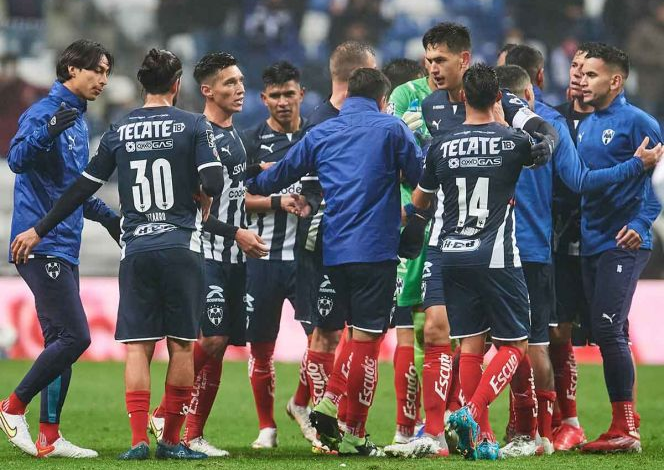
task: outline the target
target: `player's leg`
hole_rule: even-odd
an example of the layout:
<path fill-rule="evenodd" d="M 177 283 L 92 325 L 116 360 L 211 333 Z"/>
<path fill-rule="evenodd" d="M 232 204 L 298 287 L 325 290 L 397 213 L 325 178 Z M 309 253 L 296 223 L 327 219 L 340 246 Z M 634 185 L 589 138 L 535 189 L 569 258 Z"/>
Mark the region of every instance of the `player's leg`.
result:
<path fill-rule="evenodd" d="M 613 411 L 611 425 L 608 431 L 595 440 L 583 446 L 582 452 L 639 452 L 641 448 L 640 438 L 636 424 L 633 396 L 634 376 L 634 366 L 625 327 L 637 281 L 649 258 L 649 252 L 644 250 L 627 250 L 615 249 L 603 252 L 597 257 L 594 272 L 594 290 L 591 302 L 591 321 L 593 338 L 599 346 L 602 354 L 605 380 Z M 584 276 L 586 271 L 594 266 L 584 266 Z"/>
<path fill-rule="evenodd" d="M 97 452 L 77 447 L 60 437 L 59 430 L 60 413 L 66 396 L 71 375 L 71 366 L 90 344 L 90 335 L 86 317 L 80 299 L 78 285 L 78 268 L 60 260 L 35 258 L 23 265 L 16 266 L 35 297 L 35 305 L 45 341 L 45 348 L 10 397 L 2 403 L 2 427 L 8 435 L 10 441 L 22 450 L 33 455 L 72 457 L 97 457 Z M 24 418 L 25 407 L 39 391 L 42 395 L 39 439 L 36 447 L 30 438 Z"/>
<path fill-rule="evenodd" d="M 397 404 L 396 423 L 397 429 L 393 440 L 393 444 L 404 444 L 410 441 L 414 436 L 418 415 L 420 384 L 414 361 L 414 346 L 415 342 L 412 317 L 412 307 L 397 307 L 393 319 L 393 323 L 396 330 L 397 345 L 395 349 L 393 361 L 394 367 L 394 385 Z"/>

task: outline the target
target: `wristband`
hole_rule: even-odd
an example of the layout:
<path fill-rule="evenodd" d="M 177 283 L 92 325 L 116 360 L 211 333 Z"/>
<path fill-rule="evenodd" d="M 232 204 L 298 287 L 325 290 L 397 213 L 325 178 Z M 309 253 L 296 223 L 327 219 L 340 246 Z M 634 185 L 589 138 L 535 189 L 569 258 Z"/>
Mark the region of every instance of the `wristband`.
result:
<path fill-rule="evenodd" d="M 272 196 L 271 199 L 271 209 L 276 211 L 281 210 L 281 196 Z"/>

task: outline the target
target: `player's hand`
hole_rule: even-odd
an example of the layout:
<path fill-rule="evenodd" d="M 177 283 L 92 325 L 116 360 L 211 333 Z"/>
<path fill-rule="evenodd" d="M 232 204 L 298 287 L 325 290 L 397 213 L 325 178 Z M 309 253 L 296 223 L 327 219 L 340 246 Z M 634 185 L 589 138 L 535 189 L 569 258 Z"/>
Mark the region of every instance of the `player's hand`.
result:
<path fill-rule="evenodd" d="M 656 166 L 659 161 L 664 153 L 664 147 L 660 142 L 654 147 L 650 149 L 646 148 L 649 142 L 649 137 L 646 136 L 641 144 L 633 154 L 642 161 L 643 167 L 647 170 L 652 168 Z"/>
<path fill-rule="evenodd" d="M 312 209 L 305 196 L 301 195 L 294 195 L 295 199 L 295 203 L 297 207 L 295 214 L 299 217 L 305 218 L 311 216 Z"/>
<path fill-rule="evenodd" d="M 554 147 L 554 143 L 550 136 L 534 131 L 533 135 L 537 140 L 531 147 L 531 154 L 533 158 L 533 165 L 537 167 L 544 165 L 551 160 Z"/>
<path fill-rule="evenodd" d="M 205 193 L 201 186 L 198 193 L 194 195 L 194 200 L 199 203 L 202 214 L 202 222 L 206 222 L 210 214 L 211 207 L 213 200 L 213 198 L 209 196 Z"/>
<path fill-rule="evenodd" d="M 492 112 L 495 122 L 503 126 L 507 127 L 509 126 L 505 118 L 504 110 L 502 104 L 503 103 L 499 101 L 493 104 Z"/>
<path fill-rule="evenodd" d="M 616 242 L 618 247 L 624 249 L 631 250 L 635 250 L 639 249 L 642 243 L 642 239 L 640 235 L 634 230 L 624 226 L 618 233 L 616 237 Z"/>
<path fill-rule="evenodd" d="M 17 235 L 11 245 L 12 258 L 15 264 L 27 263 L 30 254 L 32 250 L 41 240 L 41 238 L 33 227 Z"/>
<path fill-rule="evenodd" d="M 406 111 L 401 118 L 411 131 L 414 132 L 418 131 L 424 123 L 421 111 Z"/>
<path fill-rule="evenodd" d="M 79 112 L 73 108 L 67 109 L 65 103 L 62 102 L 58 110 L 49 120 L 47 124 L 47 132 L 52 139 L 56 137 L 64 131 L 74 125 Z"/>
<path fill-rule="evenodd" d="M 281 209 L 286 212 L 297 215 L 300 209 L 300 202 L 298 201 L 299 195 L 291 194 L 281 196 L 280 205 L 281 203 Z"/>
<path fill-rule="evenodd" d="M 259 235 L 250 230 L 241 228 L 236 231 L 235 239 L 240 249 L 250 258 L 259 258 L 264 257 L 269 253 L 269 249 Z"/>
<path fill-rule="evenodd" d="M 260 162 L 259 167 L 260 165 L 261 170 L 264 171 L 268 169 L 272 166 L 276 164 L 276 162 Z"/>
<path fill-rule="evenodd" d="M 398 256 L 402 258 L 411 259 L 415 259 L 421 252 L 425 237 L 425 230 L 429 221 L 418 214 L 413 214 L 408 216 L 406 224 L 401 232 L 398 250 Z"/>

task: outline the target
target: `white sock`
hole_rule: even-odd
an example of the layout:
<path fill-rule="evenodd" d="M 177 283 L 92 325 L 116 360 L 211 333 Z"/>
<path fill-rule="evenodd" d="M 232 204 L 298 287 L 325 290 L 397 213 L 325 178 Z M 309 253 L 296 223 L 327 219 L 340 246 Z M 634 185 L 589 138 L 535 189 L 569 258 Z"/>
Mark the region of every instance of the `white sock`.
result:
<path fill-rule="evenodd" d="M 568 424 L 575 427 L 580 427 L 580 423 L 579 422 L 578 417 L 574 417 L 570 418 L 566 418 L 562 420 L 562 423 Z"/>

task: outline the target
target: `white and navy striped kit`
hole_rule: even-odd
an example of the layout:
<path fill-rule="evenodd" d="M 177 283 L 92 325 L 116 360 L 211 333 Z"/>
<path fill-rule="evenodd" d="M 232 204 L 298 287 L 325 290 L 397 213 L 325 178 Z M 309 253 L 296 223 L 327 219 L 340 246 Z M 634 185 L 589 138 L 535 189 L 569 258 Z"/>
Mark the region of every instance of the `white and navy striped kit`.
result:
<path fill-rule="evenodd" d="M 246 228 L 245 213 L 245 188 L 244 184 L 247 156 L 243 143 L 237 132 L 232 126 L 226 128 L 218 126 L 212 123 L 215 143 L 223 169 L 223 175 L 224 181 L 223 190 L 220 196 L 214 199 L 211 209 L 211 214 L 222 222 L 238 227 Z M 241 263 L 245 261 L 245 255 L 239 248 L 234 239 L 204 232 L 202 242 L 205 258 L 226 263 Z"/>
<path fill-rule="evenodd" d="M 281 211 L 270 211 L 261 212 L 248 212 L 247 217 L 248 227 L 257 233 L 269 247 L 269 254 L 264 260 L 291 261 L 295 259 L 294 252 L 298 220 L 297 216 Z M 282 159 L 293 145 L 298 142 L 304 134 L 305 121 L 302 120 L 300 130 L 294 133 L 282 133 L 274 131 L 264 120 L 259 126 L 242 133 L 247 153 L 247 161 L 249 165 L 264 162 L 276 162 Z M 277 195 L 301 194 L 301 183 L 297 182 L 286 188 L 282 189 Z"/>

